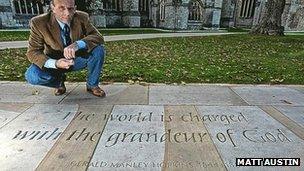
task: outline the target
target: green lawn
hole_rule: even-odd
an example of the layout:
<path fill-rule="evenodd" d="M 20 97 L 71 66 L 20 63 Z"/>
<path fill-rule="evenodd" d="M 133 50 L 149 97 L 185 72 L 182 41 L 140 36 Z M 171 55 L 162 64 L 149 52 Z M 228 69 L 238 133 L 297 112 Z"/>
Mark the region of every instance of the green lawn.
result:
<path fill-rule="evenodd" d="M 127 82 L 127 80 L 161 83 L 180 83 L 184 82 L 189 83 L 259 83 L 286 84 L 304 84 L 304 35 L 278 37 L 266 36 L 268 37 L 247 35 L 228 35 L 224 36 L 217 36 L 182 38 L 164 38 L 143 40 L 106 42 L 107 55 L 104 67 L 103 81 Z M 1 50 L 0 71 L 0 80 L 24 80 L 23 74 L 29 64 L 25 56 L 26 49 Z M 81 71 L 68 74 L 68 81 L 85 81 L 86 71 Z"/>
<path fill-rule="evenodd" d="M 138 34 L 157 33 L 168 33 L 168 31 L 163 31 L 155 29 L 99 29 L 100 33 L 101 33 L 105 36 L 114 35 L 121 35 L 134 34 Z M 29 31 L 1 31 L 0 29 L 0 41 L 11 41 L 24 40 L 28 40 L 29 36 Z"/>
<path fill-rule="evenodd" d="M 24 40 L 28 40 L 29 36 L 29 31 L 0 31 L 0 41 L 13 41 Z"/>

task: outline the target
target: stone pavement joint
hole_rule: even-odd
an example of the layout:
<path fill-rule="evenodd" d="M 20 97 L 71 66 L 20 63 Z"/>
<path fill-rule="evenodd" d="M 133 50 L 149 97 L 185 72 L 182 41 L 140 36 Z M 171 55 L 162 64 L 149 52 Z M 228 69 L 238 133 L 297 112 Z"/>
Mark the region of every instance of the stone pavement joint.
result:
<path fill-rule="evenodd" d="M 288 128 L 295 134 L 299 137 L 304 140 L 304 119 L 302 119 L 301 119 L 301 115 L 298 114 L 300 113 L 304 113 L 304 107 L 301 108 L 302 111 L 301 112 L 297 112 L 293 110 L 292 109 L 293 113 L 284 112 L 282 113 L 274 107 L 270 106 L 261 106 L 259 107 L 275 119 L 282 123 L 284 125 Z M 293 120 L 289 118 L 293 116 L 289 114 L 292 114 L 299 119 L 296 120 Z M 282 108 L 279 106 L 276 108 L 280 108 L 284 110 L 285 109 L 290 110 L 290 107 L 284 107 Z M 298 107 L 291 107 L 292 108 L 300 108 Z M 302 117 L 303 118 L 303 115 Z"/>

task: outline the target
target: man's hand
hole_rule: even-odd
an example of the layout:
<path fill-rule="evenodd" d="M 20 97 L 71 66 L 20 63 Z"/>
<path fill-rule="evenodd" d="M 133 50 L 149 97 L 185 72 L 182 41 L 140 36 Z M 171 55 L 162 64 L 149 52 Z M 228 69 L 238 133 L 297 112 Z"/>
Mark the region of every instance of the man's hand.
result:
<path fill-rule="evenodd" d="M 75 53 L 79 48 L 76 42 L 70 45 L 65 48 L 64 49 L 64 57 L 67 59 L 71 59 L 75 58 Z"/>
<path fill-rule="evenodd" d="M 65 69 L 69 69 L 70 67 L 70 66 L 74 65 L 74 60 L 70 59 L 60 58 L 62 59 L 57 60 L 55 64 L 57 68 Z"/>

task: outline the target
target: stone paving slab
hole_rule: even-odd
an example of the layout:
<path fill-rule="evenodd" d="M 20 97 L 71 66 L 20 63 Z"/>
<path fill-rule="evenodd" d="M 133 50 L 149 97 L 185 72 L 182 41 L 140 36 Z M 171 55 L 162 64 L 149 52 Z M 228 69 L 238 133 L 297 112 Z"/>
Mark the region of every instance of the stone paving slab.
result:
<path fill-rule="evenodd" d="M 19 115 L 21 114 L 19 113 L 5 110 L 1 110 L 0 108 L 0 129 L 11 121 L 16 117 Z"/>
<path fill-rule="evenodd" d="M 0 149 L 1 153 L 0 158 L 0 162 L 1 170 L 34 170 L 38 165 L 43 158 L 53 145 L 60 134 L 66 127 L 74 116 L 78 108 L 78 105 L 50 105 L 36 104 L 12 122 L 11 122 L 1 129 L 0 130 Z"/>
<path fill-rule="evenodd" d="M 285 106 L 276 106 L 274 107 L 286 116 L 304 128 L 304 106 L 302 107 Z"/>
<path fill-rule="evenodd" d="M 106 170 L 104 171 L 121 170 L 123 171 L 128 170 L 161 170 L 161 164 L 164 159 L 165 145 L 163 136 L 165 132 L 164 124 L 160 120 L 164 113 L 164 108 L 161 106 L 126 105 L 116 105 L 114 108 L 106 126 L 93 156 L 88 170 Z"/>
<path fill-rule="evenodd" d="M 182 171 L 186 170 L 199 171 L 204 170 L 213 171 L 211 170 L 217 171 L 226 170 L 225 166 L 212 140 L 205 127 L 203 122 L 196 120 L 191 121 L 185 116 L 189 116 L 190 112 L 193 115 L 198 115 L 196 109 L 192 106 L 166 106 L 165 109 L 165 119 L 164 119 L 166 130 L 172 132 L 172 140 L 166 141 L 165 158 L 163 169 L 165 171 Z"/>
<path fill-rule="evenodd" d="M 298 91 L 292 88 L 285 87 L 265 86 L 246 86 L 242 87 L 232 87 L 233 90 L 248 103 L 251 105 L 295 105 L 304 106 L 304 95 Z"/>
<path fill-rule="evenodd" d="M 267 114 L 262 110 L 255 106 L 198 106 L 197 108 L 200 116 L 211 136 L 228 170 L 304 170 L 303 160 L 301 160 L 301 167 L 270 167 L 266 166 L 262 167 L 235 167 L 235 157 L 244 158 L 255 158 L 278 157 L 284 158 L 289 157 L 291 158 L 296 157 L 304 158 L 304 141 L 298 137 L 280 123 Z M 192 116 L 193 120 L 197 117 Z"/>
<path fill-rule="evenodd" d="M 33 105 L 34 104 L 28 103 L 0 103 L 0 110 L 2 110 L 14 112 L 21 113 L 23 112 Z"/>
<path fill-rule="evenodd" d="M 107 104 L 148 104 L 148 86 L 134 85 L 122 84 L 124 85 L 105 85 L 100 87 L 106 92 L 106 98 L 102 98 L 96 97 L 86 91 L 86 86 L 84 85 L 80 85 L 74 90 L 69 94 L 70 95 L 61 102 L 64 104 L 79 104 L 86 105 Z"/>
<path fill-rule="evenodd" d="M 223 86 L 212 86 L 208 85 L 194 86 L 178 86 L 163 85 L 159 86 L 150 86 L 149 97 L 149 104 L 154 105 L 246 105 L 246 103 L 233 92 L 229 87 Z"/>
<path fill-rule="evenodd" d="M 293 88 L 303 93 L 304 95 L 304 87 L 295 87 L 297 88 Z"/>
<path fill-rule="evenodd" d="M 260 108 L 272 117 L 278 121 L 290 130 L 300 138 L 304 140 L 304 128 L 296 122 L 291 119 L 278 110 L 272 106 L 259 106 L 259 108 Z"/>
<path fill-rule="evenodd" d="M 0 102 L 27 103 L 38 103 L 53 104 L 57 104 L 71 91 L 78 85 L 76 84 L 66 84 L 67 89 L 67 93 L 65 95 L 59 96 L 54 96 L 54 92 L 53 94 L 54 89 L 52 88 L 45 87 L 41 86 L 33 86 L 28 84 L 22 83 L 8 83 L 4 84 L 1 84 L 0 91 L 1 92 L 0 97 Z"/>
<path fill-rule="evenodd" d="M 21 82 L 0 82 L 0 96 L 16 97 L 13 103 L 0 102 L 0 170 L 83 170 L 145 170 L 261 170 L 304 170 L 304 137 L 301 117 L 303 113 L 303 94 L 300 86 L 259 86 L 237 85 L 192 85 L 178 86 L 159 84 L 152 84 L 148 86 L 121 84 L 101 85 L 109 95 L 105 98 L 98 98 L 93 96 L 85 91 L 85 83 L 70 84 L 68 88 L 69 93 L 55 100 L 51 89 L 42 87 L 33 87 Z M 235 157 L 301 157 L 301 167 L 247 167 L 235 167 Z M 33 98 L 23 99 L 23 94 L 30 95 L 32 90 L 37 88 L 40 92 Z M 36 104 L 38 99 L 45 103 L 63 103 L 61 104 Z M 1 125 L 1 118 L 7 118 Z M 264 105 L 254 106 L 258 103 Z M 65 141 L 70 137 L 70 141 Z"/>
<path fill-rule="evenodd" d="M 85 161 L 89 162 L 92 155 L 107 122 L 107 119 L 111 112 L 113 106 L 109 105 L 92 105 L 90 106 L 80 106 L 76 116 L 75 117 L 62 135 L 44 159 L 36 170 L 38 171 L 43 170 L 63 170 L 84 171 L 88 166 L 83 164 Z"/>
<path fill-rule="evenodd" d="M 26 110 L 30 107 L 32 106 L 32 104 L 24 103 L 0 103 L 0 129 L 7 124 L 16 118 L 20 115 Z"/>

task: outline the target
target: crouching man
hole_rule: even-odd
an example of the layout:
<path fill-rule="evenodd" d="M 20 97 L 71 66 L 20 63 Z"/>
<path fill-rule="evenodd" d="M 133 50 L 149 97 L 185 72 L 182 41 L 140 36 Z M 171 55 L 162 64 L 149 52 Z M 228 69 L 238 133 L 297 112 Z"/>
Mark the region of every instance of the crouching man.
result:
<path fill-rule="evenodd" d="M 103 44 L 104 44 L 104 40 L 102 36 L 94 26 L 90 23 L 88 14 L 80 11 L 76 11 L 75 0 L 53 0 L 51 3 L 51 11 L 47 13 L 32 18 L 30 22 L 30 29 L 29 46 L 27 52 L 27 56 L 30 62 L 32 63 L 25 73 L 25 77 L 29 84 L 46 86 L 55 88 L 54 95 L 62 95 L 67 91 L 64 82 L 66 78 L 65 73 L 82 69 L 87 68 L 88 71 L 86 87 L 87 91 L 98 97 L 105 97 L 105 93 L 99 86 L 100 77 L 104 61 L 105 52 Z"/>

